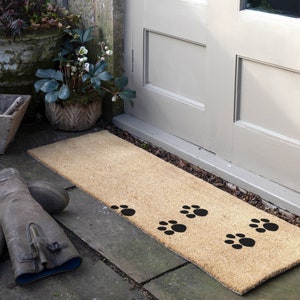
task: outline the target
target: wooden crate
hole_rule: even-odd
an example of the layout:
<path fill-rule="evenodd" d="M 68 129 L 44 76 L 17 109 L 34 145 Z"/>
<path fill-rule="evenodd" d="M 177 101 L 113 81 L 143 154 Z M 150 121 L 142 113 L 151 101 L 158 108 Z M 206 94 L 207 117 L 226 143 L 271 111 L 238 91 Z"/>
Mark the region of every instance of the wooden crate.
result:
<path fill-rule="evenodd" d="M 4 154 L 7 148 L 14 138 L 16 133 L 23 118 L 27 108 L 31 99 L 31 95 L 24 95 L 4 94 L 0 94 L 0 154 Z M 3 115 L 7 108 L 9 108 L 12 103 L 20 96 L 26 101 L 11 115 Z"/>

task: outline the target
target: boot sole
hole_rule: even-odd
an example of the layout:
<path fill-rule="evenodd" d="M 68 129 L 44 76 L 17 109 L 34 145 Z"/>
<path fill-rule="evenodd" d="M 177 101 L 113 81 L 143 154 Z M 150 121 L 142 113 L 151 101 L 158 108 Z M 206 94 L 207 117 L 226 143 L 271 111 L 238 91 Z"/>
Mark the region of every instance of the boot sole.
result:
<path fill-rule="evenodd" d="M 50 214 L 56 214 L 62 211 L 66 208 L 69 203 L 70 198 L 68 193 L 65 189 L 44 181 L 32 181 L 27 183 L 28 188 L 32 197 L 42 206 L 44 210 Z"/>

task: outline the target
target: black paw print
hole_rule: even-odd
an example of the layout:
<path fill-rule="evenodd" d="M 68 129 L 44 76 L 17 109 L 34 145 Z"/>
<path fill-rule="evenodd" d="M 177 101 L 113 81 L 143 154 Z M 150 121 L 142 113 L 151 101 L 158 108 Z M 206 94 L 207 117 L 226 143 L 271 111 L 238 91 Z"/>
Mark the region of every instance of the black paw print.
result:
<path fill-rule="evenodd" d="M 178 224 L 178 222 L 174 220 L 169 220 L 168 222 L 164 221 L 159 222 L 159 224 L 163 226 L 160 226 L 157 229 L 164 232 L 167 235 L 172 235 L 176 232 L 181 233 L 185 232 L 187 228 L 184 224 Z M 170 228 L 171 229 L 168 229 L 167 225 L 171 225 Z"/>
<path fill-rule="evenodd" d="M 126 216 L 132 216 L 134 215 L 136 211 L 134 209 L 130 208 L 126 205 L 120 205 L 120 207 L 116 205 L 112 205 L 111 208 L 115 210 L 121 209 L 120 213 L 121 211 L 121 215 L 122 214 Z"/>
<path fill-rule="evenodd" d="M 254 240 L 251 238 L 247 238 L 244 234 L 238 233 L 235 235 L 231 234 L 227 234 L 226 236 L 228 239 L 224 241 L 226 244 L 233 245 L 231 246 L 235 249 L 241 249 L 244 247 L 242 246 L 249 247 L 253 247 L 255 244 L 255 240 Z M 237 236 L 238 240 L 237 242 L 236 238 Z"/>
<path fill-rule="evenodd" d="M 249 225 L 249 226 L 253 228 L 256 228 L 256 231 L 260 233 L 266 232 L 266 230 L 271 231 L 276 231 L 280 228 L 279 227 L 277 224 L 269 222 L 271 221 L 267 219 L 259 219 L 261 220 L 255 219 L 251 219 L 251 222 L 254 222 Z M 262 225 L 262 227 L 258 227 L 261 225 Z"/>
<path fill-rule="evenodd" d="M 199 216 L 203 217 L 207 215 L 208 213 L 209 212 L 205 209 L 200 208 L 200 206 L 199 205 L 195 205 L 187 206 L 189 205 L 185 205 L 181 207 L 184 209 L 179 212 L 183 214 L 184 214 L 189 218 L 196 218 L 194 217 Z"/>

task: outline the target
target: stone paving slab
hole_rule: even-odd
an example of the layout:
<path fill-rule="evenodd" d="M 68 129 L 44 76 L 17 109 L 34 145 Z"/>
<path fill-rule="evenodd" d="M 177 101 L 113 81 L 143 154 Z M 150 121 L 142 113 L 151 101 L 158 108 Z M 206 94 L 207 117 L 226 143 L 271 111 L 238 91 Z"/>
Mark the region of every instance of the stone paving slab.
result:
<path fill-rule="evenodd" d="M 295 268 L 269 281 L 243 297 L 237 295 L 225 288 L 194 265 L 187 262 L 142 232 L 123 218 L 96 200 L 76 188 L 70 191 L 71 201 L 66 211 L 56 216 L 56 219 L 73 232 L 81 239 L 120 269 L 125 274 L 132 278 L 156 297 L 161 300 L 226 299 L 291 300 L 298 300 L 300 293 L 300 267 Z M 0 260 L 0 299 L 109 299 L 149 299 L 142 289 L 138 289 L 108 266 L 89 250 L 76 241 L 75 245 L 79 252 L 84 258 L 82 266 L 77 270 L 72 272 L 58 275 L 37 282 L 25 287 L 14 286 L 9 258 Z M 4 155 L 0 156 L 0 168 L 7 167 L 14 167 L 20 170 L 26 180 L 39 179 L 48 180 L 65 188 L 70 188 L 73 184 L 62 178 L 27 155 L 25 150 L 57 141 L 63 139 L 87 133 L 66 133 L 52 130 L 43 125 L 21 127 L 13 142 Z M 101 130 L 95 127 L 92 131 Z"/>
<path fill-rule="evenodd" d="M 4 260 L 0 261 L 0 300 L 48 300 L 52 299 L 77 300 L 87 299 L 94 300 L 98 300 L 102 299 L 109 300 L 123 299 L 142 300 L 149 299 L 142 290 L 135 289 L 133 285 L 115 272 L 88 249 L 76 241 L 72 240 L 83 259 L 82 265 L 77 270 L 66 273 L 60 274 L 40 280 L 23 287 L 17 286 L 14 282 L 10 261 L 8 258 Z"/>
<path fill-rule="evenodd" d="M 213 299 L 222 300 L 239 300 L 243 299 L 256 300 L 300 300 L 300 266 L 278 276 L 272 279 L 243 296 L 238 295 L 223 286 L 197 267 L 192 264 L 188 264 L 188 265 L 168 273 L 150 282 L 144 286 L 150 293 L 159 299 L 168 300 L 209 300 Z"/>
<path fill-rule="evenodd" d="M 70 191 L 71 200 L 67 210 L 56 216 L 57 220 L 118 267 L 130 277 L 140 283 L 185 263 L 184 260 L 142 232 L 126 220 L 95 199 L 90 197 L 78 189 Z M 27 181 L 36 179 L 43 180 L 47 180 L 64 188 L 70 188 L 73 184 L 61 177 L 26 154 L 26 150 L 32 148 L 90 132 L 90 131 L 78 133 L 68 133 L 41 128 L 32 131 L 27 126 L 20 131 L 4 156 L 0 156 L 0 163 L 6 167 L 13 167 L 19 170 L 22 175 Z M 96 128 L 91 131 L 95 131 L 100 130 Z"/>
<path fill-rule="evenodd" d="M 84 241 L 91 247 L 97 251 L 138 283 L 144 282 L 161 274 L 171 269 L 179 267 L 186 262 L 185 260 L 175 254 L 128 222 L 126 219 L 118 215 L 109 208 L 95 199 L 90 197 L 78 189 L 74 189 L 69 192 L 71 200 L 66 210 L 55 216 L 55 218 Z"/>
<path fill-rule="evenodd" d="M 24 178 L 27 180 L 33 180 L 37 179 L 42 180 L 47 180 L 55 184 L 59 184 L 64 188 L 70 187 L 72 185 L 70 182 L 59 176 L 55 173 L 27 155 L 26 150 L 47 144 L 54 143 L 63 139 L 75 137 L 84 134 L 101 130 L 102 129 L 96 127 L 88 131 L 82 132 L 76 132 L 72 133 L 68 132 L 58 131 L 51 129 L 47 123 L 40 123 L 42 124 L 25 125 L 23 124 L 17 133 L 14 140 L 12 141 L 4 155 L 0 155 L 0 164 L 3 167 L 13 167 L 19 170 Z"/>
<path fill-rule="evenodd" d="M 17 155 L 5 155 L 5 157 L 0 157 L 0 167 L 2 164 L 2 168 L 7 167 L 5 168 L 11 167 L 16 168 L 20 172 L 22 176 L 26 181 L 35 180 L 45 180 L 50 182 L 54 184 L 57 184 L 64 188 L 67 188 L 73 185 L 69 181 L 61 177 L 30 157 L 25 153 Z"/>

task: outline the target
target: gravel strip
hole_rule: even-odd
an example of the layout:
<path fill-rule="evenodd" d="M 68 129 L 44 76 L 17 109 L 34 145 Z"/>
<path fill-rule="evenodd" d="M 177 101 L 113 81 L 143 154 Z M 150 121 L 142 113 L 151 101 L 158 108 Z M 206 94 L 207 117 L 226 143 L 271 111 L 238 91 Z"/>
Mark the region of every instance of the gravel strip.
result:
<path fill-rule="evenodd" d="M 226 181 L 221 178 L 214 175 L 196 166 L 189 163 L 175 155 L 172 154 L 166 151 L 161 148 L 140 139 L 123 130 L 112 125 L 108 125 L 105 129 L 109 130 L 110 132 L 123 139 L 141 148 L 174 165 L 199 178 L 215 186 L 216 187 L 229 193 L 257 208 L 267 212 L 280 218 L 290 223 L 300 227 L 300 217 L 280 208 L 273 204 L 263 199 L 259 196 L 238 187 L 231 183 Z"/>

